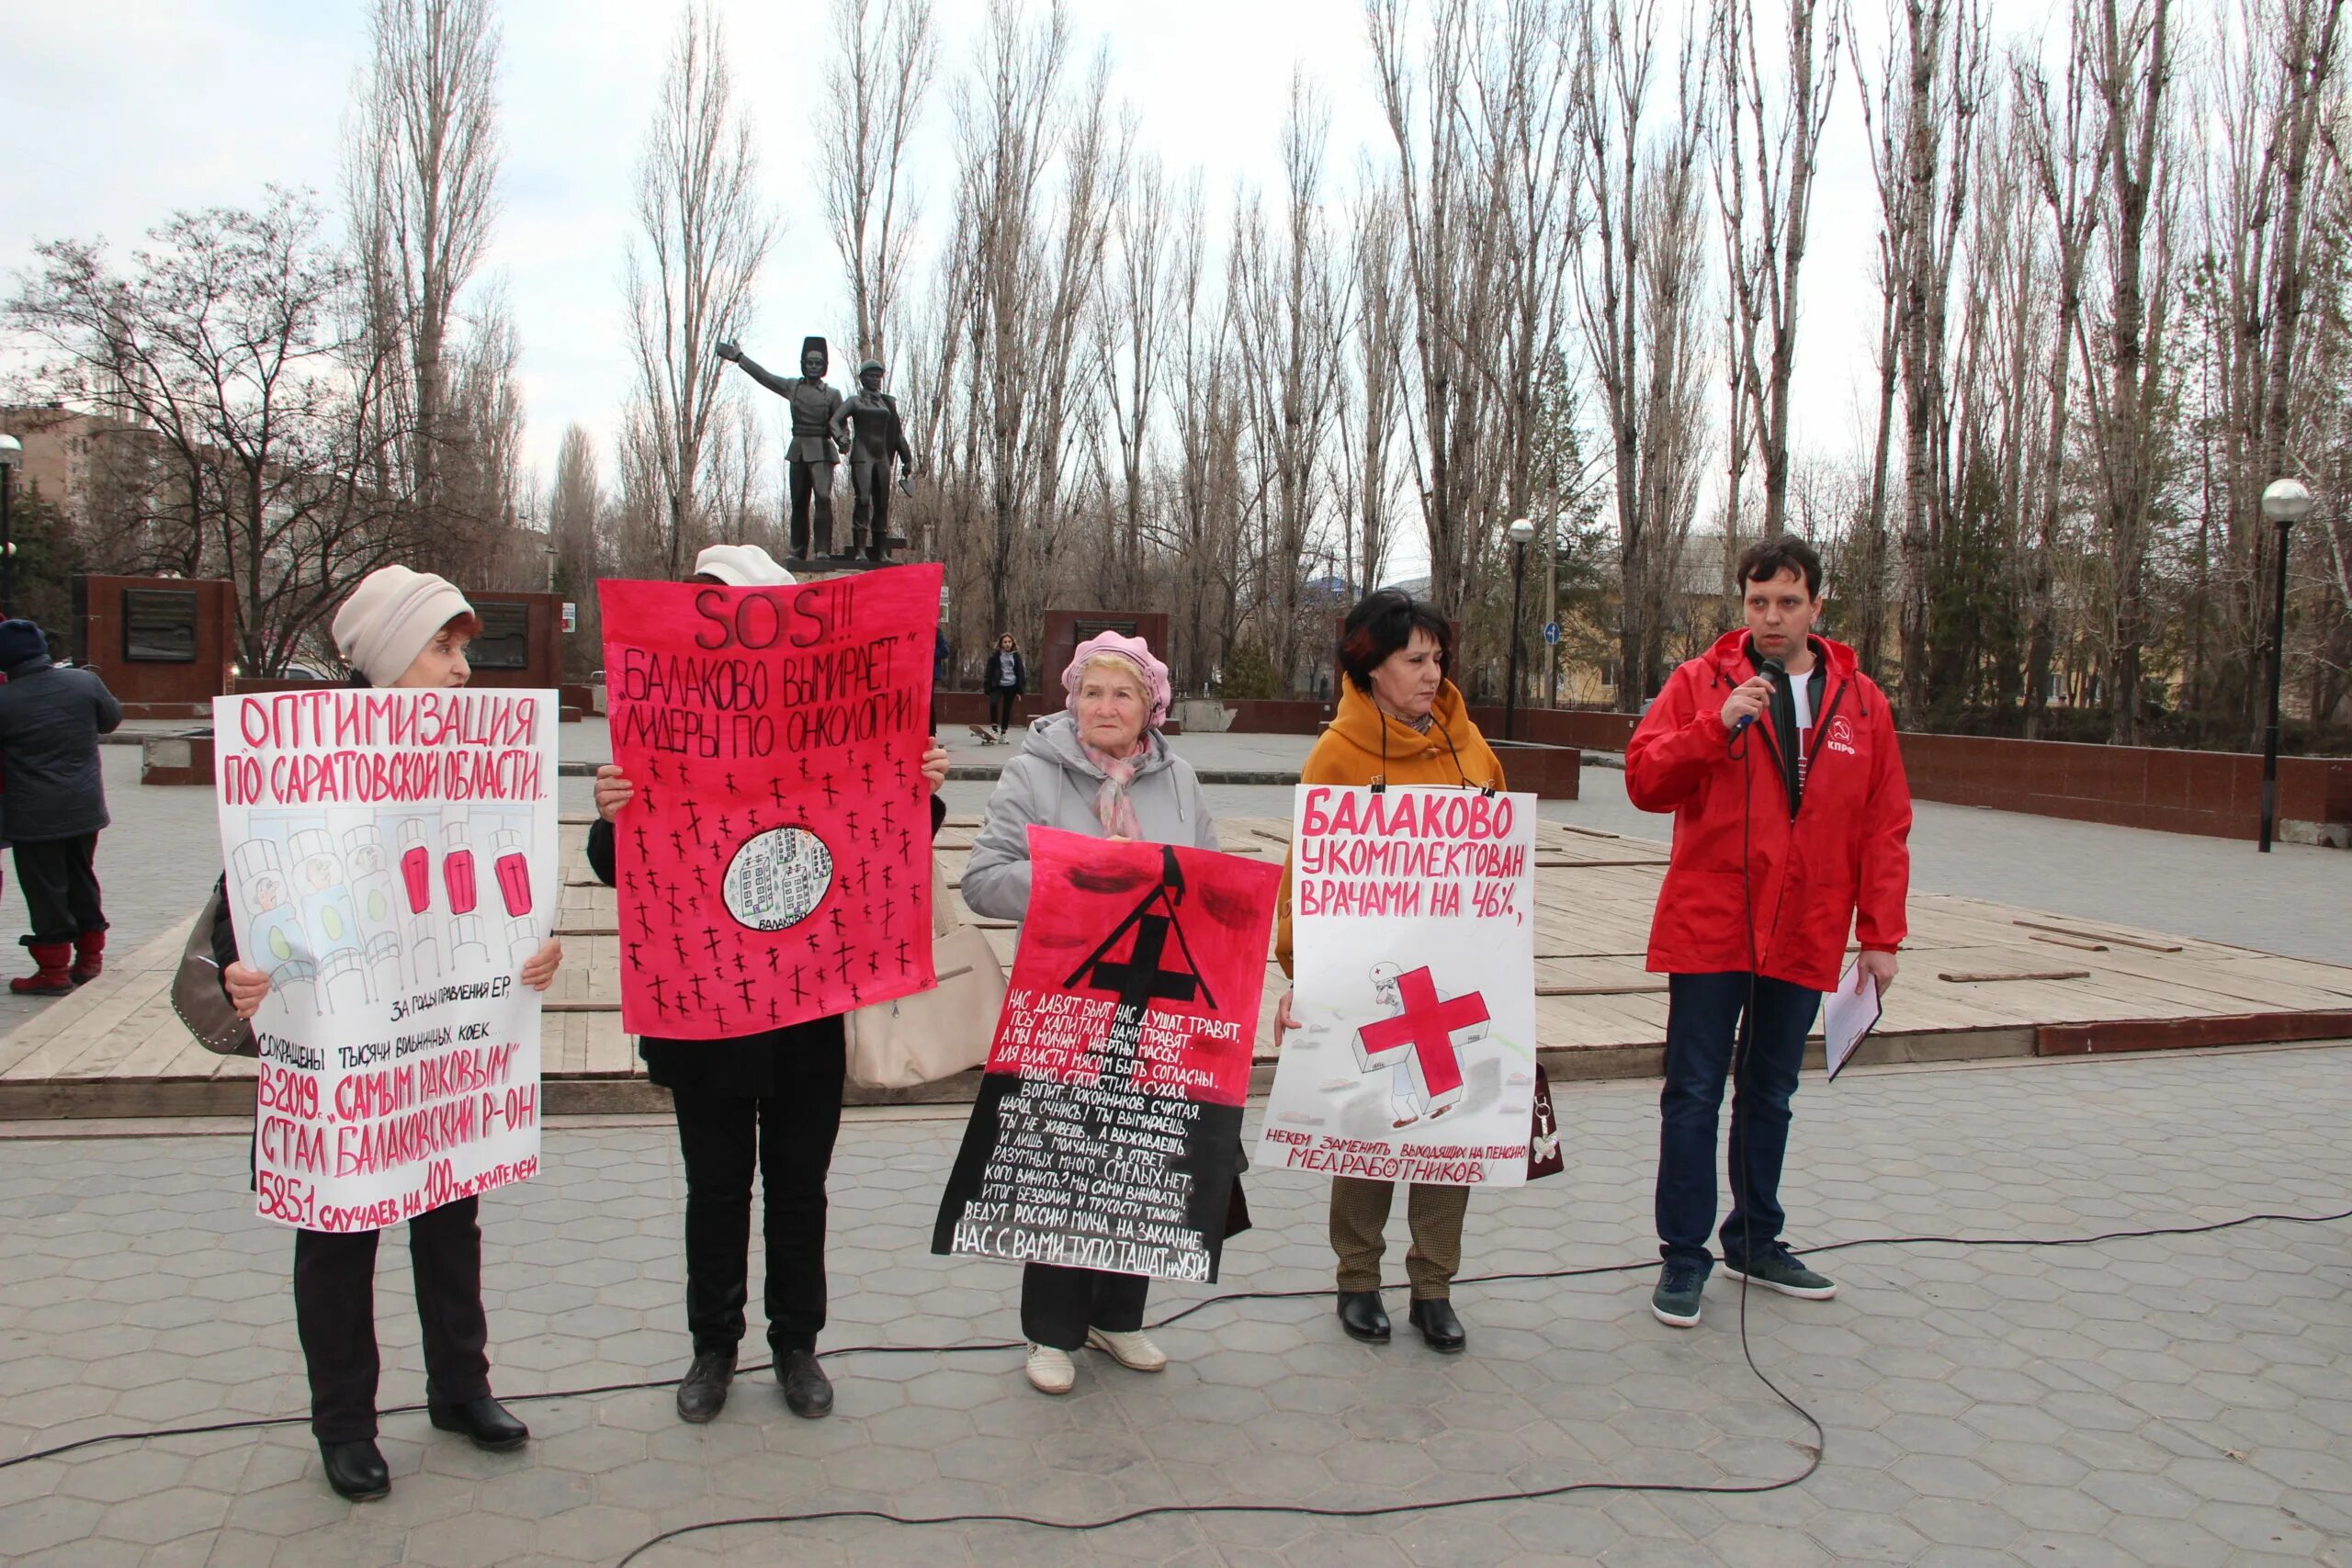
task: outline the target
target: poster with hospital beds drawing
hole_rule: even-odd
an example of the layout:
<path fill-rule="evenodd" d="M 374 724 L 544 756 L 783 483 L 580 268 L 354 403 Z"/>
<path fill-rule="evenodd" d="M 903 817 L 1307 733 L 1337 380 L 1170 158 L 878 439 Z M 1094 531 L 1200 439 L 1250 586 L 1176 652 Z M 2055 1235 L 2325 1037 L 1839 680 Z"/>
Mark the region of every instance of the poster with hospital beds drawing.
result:
<path fill-rule="evenodd" d="M 1265 1166 L 1370 1179 L 1453 1185 L 1518 1185 L 1527 1179 L 1535 1086 L 1533 846 L 1536 797 L 1452 788 L 1299 785 L 1295 793 L 1291 874 L 1295 1031 L 1284 1040 L 1263 1123 L 1258 1159 Z"/>
<path fill-rule="evenodd" d="M 263 1217 L 328 1231 L 374 1229 L 535 1173 L 539 1143 L 540 998 L 516 976 L 551 934 L 557 890 L 555 693 L 352 688 L 217 698 L 215 737 L 222 860 L 240 957 L 273 981 L 254 1023 L 261 1052 L 255 1151 L 257 1201 Z"/>

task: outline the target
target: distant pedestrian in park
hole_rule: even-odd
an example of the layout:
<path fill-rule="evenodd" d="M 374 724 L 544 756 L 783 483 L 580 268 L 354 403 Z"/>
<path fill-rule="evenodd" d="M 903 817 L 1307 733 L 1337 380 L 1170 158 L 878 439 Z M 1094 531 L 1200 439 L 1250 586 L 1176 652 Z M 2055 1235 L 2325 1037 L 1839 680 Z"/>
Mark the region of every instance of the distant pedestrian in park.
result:
<path fill-rule="evenodd" d="M 1699 1323 L 1717 1198 L 1714 1167 L 1719 1111 L 1728 1076 L 1736 1088 L 1727 1156 L 1732 1206 L 1718 1236 L 1727 1273 L 1801 1300 L 1834 1297 L 1835 1283 L 1800 1261 L 1781 1237 L 1785 1219 L 1778 1193 L 1803 1051 L 1825 992 L 1838 987 L 1849 929 L 1861 948 L 1856 962 L 1883 995 L 1894 983 L 1905 931 L 1911 802 L 1888 701 L 1848 647 L 1811 634 L 1823 604 L 1821 559 L 1805 541 L 1786 534 L 1749 547 L 1736 570 L 1745 625 L 1675 671 L 1631 738 L 1624 756 L 1627 795 L 1643 811 L 1675 813 L 1670 864 L 1655 910 L 1646 966 L 1670 979 L 1655 1212 L 1664 1261 L 1651 1306 L 1660 1322 L 1684 1328 Z"/>
<path fill-rule="evenodd" d="M 1029 914 L 1033 874 L 1027 829 L 1042 826 L 1108 840 L 1219 848 L 1218 831 L 1193 770 L 1171 752 L 1162 733 L 1170 691 L 1167 669 L 1141 638 L 1106 632 L 1078 646 L 1063 676 L 1069 708 L 1033 723 L 1020 752 L 1003 768 L 960 885 L 965 904 L 978 917 L 1020 921 Z M 1099 1349 L 1130 1371 L 1159 1373 L 1169 1359 L 1141 1329 L 1150 1280 L 1142 1275 L 1031 1262 L 1024 1266 L 1020 1306 L 1029 1382 L 1046 1394 L 1067 1394 L 1075 1383 L 1074 1353 L 1085 1347 Z"/>
<path fill-rule="evenodd" d="M 390 1491 L 390 1472 L 376 1440 L 379 1355 L 373 1308 L 379 1230 L 333 1232 L 299 1228 L 294 1247 L 293 1285 L 296 1324 L 311 1389 L 312 1428 L 330 1487 L 355 1502 L 380 1498 Z M 463 1434 L 481 1450 L 509 1451 L 527 1442 L 529 1430 L 492 1395 L 477 1196 L 465 1196 L 424 1211 L 408 1222 L 410 1254 L 426 1379 L 426 1410 L 433 1428 Z M 444 579 L 395 565 L 379 569 L 364 579 L 334 615 L 332 630 L 337 649 L 353 669 L 354 685 L 407 689 L 452 689 L 466 686 L 471 671 L 464 652 L 481 623 L 460 592 Z M 251 1019 L 271 987 L 271 975 L 241 960 L 225 902 L 210 936 L 224 991 L 240 1016 Z M 550 937 L 517 971 L 521 984 L 545 991 L 563 960 L 560 941 Z"/>
<path fill-rule="evenodd" d="M 845 1017 L 836 1014 L 716 1039 L 639 1038 L 649 1081 L 671 1094 L 684 1173 L 685 1316 L 694 1356 L 673 1395 L 679 1419 L 698 1425 L 715 1419 L 727 1403 L 747 1324 L 749 1247 L 755 1174 L 760 1181 L 766 1333 L 775 1378 L 787 1410 L 808 1419 L 831 1414 L 835 1392 L 816 1351 L 827 1317 L 827 1179 L 842 1119 L 846 1066 Z M 616 821 L 637 795 L 636 784 L 615 763 L 598 769 L 586 853 L 593 873 L 608 887 L 618 883 Z M 718 545 L 702 550 L 689 581 L 747 589 L 789 586 L 796 580 L 761 547 Z M 948 754 L 934 739 L 922 761 L 934 835 L 946 814 L 936 792 L 947 774 Z M 623 896 L 619 913 L 627 919 L 634 894 Z"/>
<path fill-rule="evenodd" d="M 1463 694 L 1450 679 L 1452 627 L 1436 608 L 1394 589 L 1371 592 L 1350 612 L 1340 630 L 1340 662 L 1345 676 L 1336 716 L 1303 764 L 1301 783 L 1313 784 L 1428 786 L 1500 791 L 1508 788 L 1502 764 L 1469 716 Z M 1337 1258 L 1337 1314 L 1345 1334 L 1369 1343 L 1387 1343 L 1393 1332 L 1380 1292 L 1385 1233 L 1398 1182 L 1345 1176 L 1333 1178 L 1328 1231 Z M 1470 1192 L 1467 1186 L 1408 1181 L 1409 1321 L 1433 1350 L 1456 1353 L 1466 1347 L 1466 1332 L 1450 1303 L 1450 1285 L 1461 1264 L 1463 1230 Z M 1286 863 L 1277 925 L 1276 958 L 1287 975 L 1293 967 L 1290 867 Z M 1277 1008 L 1277 1039 L 1296 1026 L 1287 992 Z"/>
<path fill-rule="evenodd" d="M 31 995 L 63 995 L 101 973 L 107 928 L 94 862 L 99 833 L 108 825 L 97 739 L 119 728 L 122 707 L 97 675 L 86 670 L 54 666 L 43 630 L 31 620 L 17 618 L 0 622 L 0 773 L 6 780 L 6 828 L 32 930 L 22 940 L 36 965 L 36 974 L 10 981 L 11 991 Z"/>
<path fill-rule="evenodd" d="M 988 698 L 989 721 L 999 739 L 1005 738 L 1018 698 L 1025 684 L 1025 667 L 1013 635 L 1008 632 L 1001 634 L 986 660 L 982 683 Z"/>

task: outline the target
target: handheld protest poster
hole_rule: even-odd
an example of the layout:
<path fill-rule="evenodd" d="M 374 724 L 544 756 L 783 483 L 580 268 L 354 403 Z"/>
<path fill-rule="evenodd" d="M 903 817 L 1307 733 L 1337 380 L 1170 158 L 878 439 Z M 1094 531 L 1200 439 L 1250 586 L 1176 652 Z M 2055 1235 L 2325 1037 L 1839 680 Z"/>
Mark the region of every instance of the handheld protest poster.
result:
<path fill-rule="evenodd" d="M 242 961 L 270 975 L 273 985 L 253 1021 L 260 1051 L 254 1165 L 261 1216 L 329 1233 L 379 1229 L 449 1201 L 533 1176 L 539 1153 L 541 998 L 516 976 L 552 932 L 557 852 L 555 692 L 345 688 L 216 698 L 218 799 L 229 904 Z"/>
<path fill-rule="evenodd" d="M 1340 1175 L 1447 1185 L 1518 1185 L 1527 1180 L 1536 1080 L 1532 863 L 1536 798 L 1529 794 L 1489 795 L 1456 788 L 1301 785 L 1295 791 L 1292 873 L 1293 1016 L 1302 1025 L 1284 1043 L 1268 1103 L 1258 1157 L 1267 1165 Z"/>
<path fill-rule="evenodd" d="M 920 762 L 928 744 L 933 638 L 943 568 L 935 563 L 888 569 L 827 583 L 757 588 L 610 581 L 601 583 L 612 754 L 636 793 L 616 822 L 622 1021 L 626 1032 L 674 1039 L 724 1039 L 849 1010 L 932 987 L 929 814 Z"/>
<path fill-rule="evenodd" d="M 1216 1279 L 1261 997 L 1279 871 L 1263 863 L 1191 847 L 1114 841 L 1032 826 L 1027 831 L 1034 870 L 1031 900 L 985 1074 L 937 1221 L 932 1249 L 1193 1281 Z"/>

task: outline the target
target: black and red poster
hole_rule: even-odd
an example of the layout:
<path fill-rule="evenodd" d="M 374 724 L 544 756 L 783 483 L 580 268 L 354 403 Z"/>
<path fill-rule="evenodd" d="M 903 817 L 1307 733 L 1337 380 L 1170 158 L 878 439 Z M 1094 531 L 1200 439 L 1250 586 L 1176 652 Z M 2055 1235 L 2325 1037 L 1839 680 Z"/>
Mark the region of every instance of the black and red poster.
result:
<path fill-rule="evenodd" d="M 929 813 L 920 763 L 928 744 L 933 649 L 943 567 L 925 563 L 824 583 L 758 588 L 608 581 L 601 584 L 613 757 L 636 790 L 616 822 L 623 1029 L 672 1039 L 724 1039 L 909 995 L 932 987 Z"/>
<path fill-rule="evenodd" d="M 1216 1279 L 1261 997 L 1280 868 L 1198 848 L 1103 840 L 1032 826 L 1033 893 L 989 1063 L 935 1227 L 933 1250 L 1188 1280 Z"/>

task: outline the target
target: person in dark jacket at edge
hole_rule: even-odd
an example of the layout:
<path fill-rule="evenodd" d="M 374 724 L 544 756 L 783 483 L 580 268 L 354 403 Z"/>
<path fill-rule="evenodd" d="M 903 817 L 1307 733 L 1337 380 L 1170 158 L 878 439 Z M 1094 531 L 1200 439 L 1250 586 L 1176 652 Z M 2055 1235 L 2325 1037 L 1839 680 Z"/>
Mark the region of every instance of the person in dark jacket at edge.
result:
<path fill-rule="evenodd" d="M 1655 910 L 1645 967 L 1668 976 L 1669 998 L 1655 1212 L 1663 1261 L 1651 1311 L 1670 1327 L 1696 1326 L 1713 1258 L 1708 1245 L 1718 1197 L 1714 1168 L 1719 1111 L 1728 1076 L 1736 1077 L 1727 1156 L 1732 1207 L 1717 1236 L 1728 1275 L 1800 1300 L 1832 1299 L 1835 1282 L 1802 1262 L 1785 1243 L 1779 1190 L 1804 1046 L 1825 993 L 1838 987 L 1849 929 L 1860 949 L 1855 963 L 1883 996 L 1894 982 L 1905 926 L 1912 802 L 1888 701 L 1847 646 L 1812 634 L 1823 606 L 1821 559 L 1804 540 L 1789 534 L 1749 547 L 1736 569 L 1745 625 L 1675 671 L 1627 743 L 1626 795 L 1640 810 L 1675 813 L 1670 862 Z"/>
<path fill-rule="evenodd" d="M 311 1393 L 313 1431 L 331 1488 L 354 1502 L 381 1498 L 390 1490 L 388 1466 L 376 1442 L 379 1353 L 375 1329 L 373 1289 L 379 1232 L 297 1230 L 293 1280 L 297 1326 Z M 469 1195 L 425 1211 L 408 1222 L 414 1294 L 426 1372 L 426 1409 L 433 1428 L 464 1434 L 478 1450 L 508 1452 L 528 1441 L 528 1428 L 492 1396 L 489 1383 L 488 1331 L 481 1282 L 480 1198 Z M 481 624 L 461 592 L 443 578 L 390 564 L 365 577 L 334 615 L 332 636 L 356 686 L 408 689 L 462 688 L 470 678 L 465 649 Z M 242 962 L 224 899 L 210 936 L 225 994 L 241 1017 L 251 1019 L 271 987 L 269 974 Z M 518 981 L 542 992 L 552 983 L 563 958 L 560 941 L 551 937 L 519 968 Z"/>
<path fill-rule="evenodd" d="M 725 1040 L 639 1039 L 649 1081 L 672 1092 L 687 1187 L 685 1213 L 686 1314 L 694 1358 L 674 1395 L 678 1416 L 689 1423 L 709 1422 L 724 1408 L 746 1325 L 750 1211 L 754 1168 L 762 1179 L 766 1253 L 764 1305 L 775 1371 L 787 1409 L 807 1419 L 825 1416 L 833 1407 L 833 1390 L 815 1351 L 828 1313 L 824 1261 L 828 1173 L 841 1120 L 845 1074 L 845 1019 L 833 1015 Z M 733 587 L 789 586 L 792 576 L 758 546 L 719 545 L 701 551 L 690 581 Z M 613 763 L 599 768 L 586 855 L 595 874 L 608 886 L 616 883 L 615 818 L 634 795 L 634 784 Z M 933 737 L 922 761 L 934 836 L 945 815 L 936 791 L 946 777 L 949 755 Z"/>
<path fill-rule="evenodd" d="M 35 622 L 20 618 L 0 622 L 0 773 L 6 779 L 6 831 L 32 931 L 21 939 L 36 966 L 36 974 L 9 981 L 17 995 L 63 995 L 101 974 L 107 926 L 94 863 L 98 837 L 110 821 L 105 800 L 97 738 L 116 730 L 122 718 L 121 705 L 94 671 L 53 665 L 45 634 Z"/>

